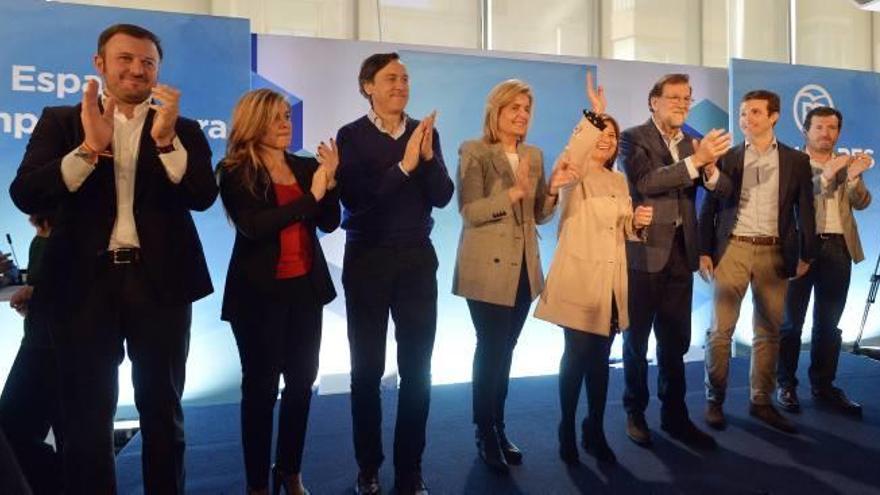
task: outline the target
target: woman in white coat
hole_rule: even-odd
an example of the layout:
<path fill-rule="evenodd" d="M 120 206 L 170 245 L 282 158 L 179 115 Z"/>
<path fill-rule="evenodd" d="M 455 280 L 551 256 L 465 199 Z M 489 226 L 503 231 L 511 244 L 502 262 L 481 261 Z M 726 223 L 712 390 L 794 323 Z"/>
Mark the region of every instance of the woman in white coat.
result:
<path fill-rule="evenodd" d="M 575 436 L 575 415 L 581 382 L 586 381 L 589 414 L 582 424 L 582 446 L 601 461 L 615 464 L 616 457 L 605 439 L 603 424 L 608 382 L 608 359 L 614 336 L 619 330 L 628 326 L 627 303 L 627 272 L 625 242 L 627 238 L 636 240 L 641 230 L 651 222 L 651 207 L 637 207 L 634 213 L 625 177 L 612 168 L 617 154 L 619 127 L 615 120 L 604 113 L 605 101 L 602 90 L 593 91 L 588 80 L 588 94 L 594 111 L 585 113 L 559 160 L 575 170 L 581 180 L 562 190 L 558 245 L 535 316 L 564 327 L 565 349 L 560 364 L 559 385 L 562 416 L 559 428 L 560 456 L 565 462 L 576 463 L 578 458 Z"/>

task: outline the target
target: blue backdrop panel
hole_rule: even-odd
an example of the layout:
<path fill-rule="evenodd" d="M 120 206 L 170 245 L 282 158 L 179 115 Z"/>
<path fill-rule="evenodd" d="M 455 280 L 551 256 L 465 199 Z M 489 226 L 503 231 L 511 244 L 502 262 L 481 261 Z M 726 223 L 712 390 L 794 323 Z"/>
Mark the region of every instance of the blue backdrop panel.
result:
<path fill-rule="evenodd" d="M 874 155 L 880 144 L 880 135 L 877 130 L 876 117 L 880 112 L 880 74 L 866 72 L 734 59 L 730 69 L 730 127 L 736 131 L 735 143 L 741 142 L 743 137 L 738 124 L 739 103 L 743 95 L 750 90 L 767 89 L 779 94 L 781 101 L 780 118 L 776 126 L 777 139 L 789 145 L 803 149 L 804 139 L 801 125 L 808 110 L 816 106 L 831 106 L 841 111 L 845 119 L 837 149 L 838 153 L 864 152 Z M 839 326 L 843 331 L 844 340 L 853 340 L 857 332 L 865 304 L 870 277 L 878 254 L 878 207 L 873 204 L 856 215 L 867 260 L 854 267 L 847 305 Z M 880 190 L 880 172 L 874 168 L 863 174 L 867 186 L 876 195 Z M 868 320 L 865 336 L 870 337 L 878 334 L 877 311 Z M 812 308 L 808 313 L 803 337 L 808 340 L 812 319 Z"/>
<path fill-rule="evenodd" d="M 0 0 L 0 29 L 5 40 L 0 52 L 0 184 L 4 191 L 0 196 L 0 232 L 13 235 L 21 265 L 27 265 L 27 246 L 34 233 L 25 216 L 13 205 L 6 191 L 16 171 L 34 125 L 44 106 L 73 105 L 80 101 L 82 88 L 87 78 L 97 78 L 92 62 L 98 35 L 105 27 L 117 23 L 138 24 L 154 32 L 161 38 L 165 55 L 160 67 L 159 80 L 182 90 L 181 114 L 200 121 L 213 150 L 215 163 L 222 156 L 232 107 L 240 94 L 249 89 L 250 38 L 247 20 L 62 4 L 31 0 L 23 1 Z M 219 381 L 231 380 L 216 369 L 218 360 L 230 360 L 230 368 L 237 373 L 237 358 L 232 340 L 219 320 L 219 296 L 215 294 L 194 306 L 192 346 L 187 384 L 188 398 L 194 398 L 209 393 Z M 230 250 L 232 233 L 218 202 L 212 209 L 196 218 L 215 286 L 221 289 Z M 21 318 L 7 308 L 0 311 L 0 382 L 4 381 L 21 336 Z M 131 403 L 132 396 L 124 365 L 120 403 Z M 4 241 L 1 251 L 10 250 Z"/>

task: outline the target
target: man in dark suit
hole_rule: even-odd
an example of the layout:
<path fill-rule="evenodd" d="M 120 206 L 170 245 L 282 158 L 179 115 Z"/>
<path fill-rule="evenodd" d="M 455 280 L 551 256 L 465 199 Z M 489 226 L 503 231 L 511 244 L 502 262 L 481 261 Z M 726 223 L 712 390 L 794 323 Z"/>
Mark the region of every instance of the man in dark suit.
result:
<path fill-rule="evenodd" d="M 771 426 L 789 433 L 797 432 L 795 426 L 772 406 L 785 297 L 789 278 L 805 276 L 816 253 L 815 222 L 810 162 L 807 155 L 778 142 L 774 134 L 774 127 L 779 118 L 780 102 L 778 95 L 766 90 L 755 90 L 745 94 L 740 105 L 739 122 L 746 141 L 731 149 L 720 161 L 718 167 L 731 179 L 719 183 L 700 211 L 701 248 L 700 275 L 707 279 L 714 277 L 714 316 L 706 347 L 707 424 L 721 430 L 727 425 L 722 408 L 726 393 L 732 337 L 739 314 L 741 302 L 748 288 L 752 290 L 754 306 L 749 414 Z"/>
<path fill-rule="evenodd" d="M 89 81 L 80 106 L 46 108 L 35 128 L 10 192 L 14 203 L 25 212 L 57 210 L 57 221 L 45 255 L 47 293 L 58 321 L 51 326 L 60 361 L 65 438 L 66 493 L 115 493 L 113 422 L 118 393 L 118 366 L 128 350 L 143 441 L 143 464 L 145 493 L 175 494 L 184 492 L 183 458 L 185 446 L 180 398 L 183 391 L 191 316 L 191 303 L 213 291 L 201 245 L 189 210 L 207 210 L 218 194 L 207 141 L 196 122 L 178 116 L 180 92 L 156 81 L 162 56 L 160 41 L 154 34 L 138 26 L 122 24 L 110 27 L 100 34 L 94 65 L 103 82 L 103 93 L 99 99 L 97 81 Z"/>
<path fill-rule="evenodd" d="M 655 83 L 647 96 L 652 117 L 645 123 L 625 130 L 621 136 L 621 159 L 635 205 L 653 205 L 654 221 L 648 228 L 645 242 L 626 242 L 629 276 L 629 305 L 630 327 L 624 334 L 624 357 L 626 388 L 624 394 L 624 405 L 627 412 L 627 436 L 641 446 L 650 446 L 651 438 L 644 414 L 649 398 L 646 357 L 650 332 L 653 327 L 657 343 L 656 352 L 659 368 L 657 393 L 662 401 L 661 427 L 673 437 L 693 446 L 714 448 L 715 440 L 697 428 L 689 418 L 684 398 L 686 389 L 683 358 L 690 346 L 693 273 L 698 266 L 695 200 L 697 187 L 702 184 L 712 190 L 722 176 L 713 163 L 730 147 L 730 135 L 722 130 L 712 130 L 699 143 L 682 131 L 690 107 L 692 91 L 687 74 L 667 74 Z"/>

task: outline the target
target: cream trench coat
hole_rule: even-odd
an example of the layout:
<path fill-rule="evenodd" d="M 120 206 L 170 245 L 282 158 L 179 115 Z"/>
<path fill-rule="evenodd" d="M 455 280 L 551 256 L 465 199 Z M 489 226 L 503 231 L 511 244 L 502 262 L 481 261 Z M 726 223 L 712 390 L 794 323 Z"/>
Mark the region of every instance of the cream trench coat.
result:
<path fill-rule="evenodd" d="M 560 159 L 565 157 L 581 171 L 581 181 L 564 189 L 561 194 L 561 216 L 559 224 L 558 243 L 546 282 L 534 315 L 538 318 L 572 329 L 606 336 L 610 335 L 612 293 L 618 309 L 618 324 L 621 329 L 628 328 L 628 290 L 625 239 L 640 240 L 632 226 L 633 210 L 626 179 L 620 172 L 605 169 L 586 172 L 585 167 L 588 158 L 601 132 L 583 118 L 576 128 Z"/>

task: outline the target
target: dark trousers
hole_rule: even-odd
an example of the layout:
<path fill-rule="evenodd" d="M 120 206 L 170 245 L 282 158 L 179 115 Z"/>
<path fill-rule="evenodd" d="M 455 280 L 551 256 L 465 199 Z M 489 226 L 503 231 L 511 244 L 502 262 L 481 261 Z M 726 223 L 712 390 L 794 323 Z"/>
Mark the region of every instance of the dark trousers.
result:
<path fill-rule="evenodd" d="M 57 358 L 54 349 L 47 347 L 34 347 L 22 345 L 17 353 L 0 398 L 0 427 L 4 432 L 23 472 L 35 494 L 48 494 L 61 493 L 63 484 L 62 459 L 63 435 L 60 426 L 60 394 Z M 53 432 L 56 449 L 43 442 L 51 428 Z"/>
<path fill-rule="evenodd" d="M 685 421 L 688 416 L 685 400 L 686 387 L 683 357 L 690 347 L 693 275 L 688 266 L 682 231 L 679 227 L 675 235 L 668 262 L 660 272 L 652 273 L 636 270 L 629 270 L 629 311 L 630 327 L 623 335 L 623 356 L 625 380 L 624 407 L 628 414 L 643 414 L 649 402 L 647 352 L 650 333 L 653 326 L 656 340 L 656 355 L 658 367 L 657 393 L 662 402 L 661 414 L 664 421 Z"/>
<path fill-rule="evenodd" d="M 780 352 L 777 370 L 777 380 L 780 387 L 796 387 L 798 382 L 796 376 L 800 351 L 802 330 L 811 292 L 814 292 L 812 337 L 809 376 L 812 388 L 824 390 L 831 388 L 836 375 L 841 343 L 841 331 L 838 324 L 845 306 L 851 273 L 851 259 L 843 235 L 820 237 L 820 250 L 809 271 L 801 278 L 789 281 L 785 304 L 785 318 L 780 330 Z"/>
<path fill-rule="evenodd" d="M 285 386 L 281 396 L 275 457 L 278 468 L 286 474 L 300 473 L 312 388 L 318 371 L 322 316 L 322 306 L 316 299 L 308 278 L 304 276 L 277 281 L 274 293 L 253 305 L 250 314 L 232 323 L 242 367 L 241 431 L 247 482 L 250 488 L 261 489 L 267 486 L 271 452 L 274 407 L 278 396 L 279 378 L 283 374 Z"/>
<path fill-rule="evenodd" d="M 592 428 L 594 432 L 603 431 L 604 417 L 609 377 L 609 358 L 611 346 L 617 329 L 618 312 L 613 298 L 612 301 L 612 318 L 610 335 L 606 336 L 568 328 L 564 328 L 565 348 L 560 362 L 559 381 L 559 388 L 561 415 L 561 428 L 568 430 L 574 428 L 575 417 L 581 384 L 585 382 L 588 405 L 588 415 L 584 421 L 584 429 Z"/>
<path fill-rule="evenodd" d="M 32 492 L 17 462 L 16 457 L 8 443 L 6 437 L 0 429 L 0 493 L 30 495 Z"/>
<path fill-rule="evenodd" d="M 145 494 L 184 494 L 184 449 L 183 415 L 180 402 L 185 380 L 185 365 L 189 347 L 191 312 L 191 304 L 168 305 L 158 303 L 140 264 L 112 265 L 108 262 L 100 264 L 94 281 L 83 288 L 82 298 L 55 323 L 55 340 L 60 364 L 65 437 L 64 454 L 66 494 L 108 494 L 116 492 L 113 422 L 118 396 L 118 367 L 127 349 L 132 365 L 132 379 L 143 441 L 142 463 Z"/>
<path fill-rule="evenodd" d="M 511 307 L 468 299 L 467 302 L 476 332 L 477 341 L 473 361 L 472 393 L 473 409 L 473 422 L 483 430 L 495 426 L 504 429 L 504 409 L 508 390 L 509 376 L 513 352 L 531 304 L 530 287 L 526 266 L 523 262 L 514 305 Z"/>
<path fill-rule="evenodd" d="M 402 474 L 419 470 L 425 443 L 425 432 L 430 400 L 431 374 L 431 360 L 436 330 L 437 308 L 437 258 L 433 246 L 427 245 L 412 247 L 387 247 L 347 245 L 344 258 L 343 283 L 345 291 L 351 363 L 351 400 L 355 454 L 360 468 L 364 470 L 378 469 L 384 459 L 381 437 L 380 381 L 384 371 L 389 311 L 395 325 L 398 369 L 400 380 L 394 442 L 394 463 L 396 471 Z"/>

